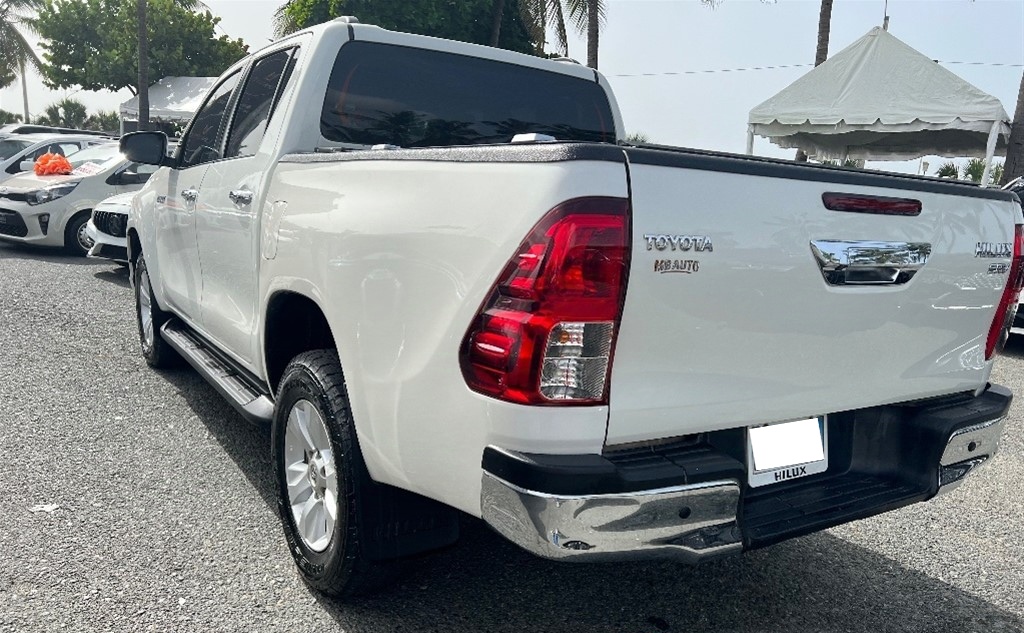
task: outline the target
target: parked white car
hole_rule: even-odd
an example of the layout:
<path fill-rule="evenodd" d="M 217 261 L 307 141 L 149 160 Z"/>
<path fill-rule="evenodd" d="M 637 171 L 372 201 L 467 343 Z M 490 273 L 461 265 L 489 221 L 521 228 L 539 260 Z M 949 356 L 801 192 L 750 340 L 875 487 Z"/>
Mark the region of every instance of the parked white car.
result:
<path fill-rule="evenodd" d="M 39 157 L 47 153 L 57 153 L 68 157 L 81 150 L 93 146 L 110 143 L 112 139 L 83 134 L 79 135 L 56 133 L 37 133 L 33 134 L 14 134 L 0 138 L 0 183 L 29 170 L 30 171 Z"/>
<path fill-rule="evenodd" d="M 88 257 L 107 259 L 127 264 L 127 248 L 126 231 L 129 209 L 136 192 L 126 192 L 110 197 L 97 204 L 87 225 L 86 230 L 87 235 L 94 243 L 88 253 Z"/>
<path fill-rule="evenodd" d="M 106 144 L 82 150 L 68 158 L 74 170 L 70 175 L 44 175 L 26 174 L 12 178 L 0 185 L 0 239 L 51 246 L 64 247 L 73 254 L 86 255 L 94 243 L 85 230 L 93 209 L 99 202 L 115 194 L 137 191 L 157 168 L 150 165 L 142 165 L 126 160 L 115 144 Z"/>

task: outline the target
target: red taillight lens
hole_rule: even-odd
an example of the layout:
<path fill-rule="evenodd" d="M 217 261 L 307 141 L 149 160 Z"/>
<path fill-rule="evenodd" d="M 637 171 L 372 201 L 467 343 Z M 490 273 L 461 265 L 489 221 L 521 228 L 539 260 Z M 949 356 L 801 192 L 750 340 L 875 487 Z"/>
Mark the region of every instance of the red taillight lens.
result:
<path fill-rule="evenodd" d="M 473 390 L 504 400 L 527 404 L 598 404 L 607 402 L 607 382 L 613 346 L 624 297 L 629 260 L 628 200 L 619 198 L 593 197 L 567 201 L 549 212 L 527 237 L 505 267 L 466 334 L 460 360 L 465 381 Z"/>
<path fill-rule="evenodd" d="M 988 334 L 985 359 L 989 360 L 1004 347 L 1009 335 L 1009 331 L 1013 323 L 1017 309 L 1021 290 L 1024 283 L 1024 226 L 1017 224 L 1015 228 L 1013 254 L 1008 279 Z"/>

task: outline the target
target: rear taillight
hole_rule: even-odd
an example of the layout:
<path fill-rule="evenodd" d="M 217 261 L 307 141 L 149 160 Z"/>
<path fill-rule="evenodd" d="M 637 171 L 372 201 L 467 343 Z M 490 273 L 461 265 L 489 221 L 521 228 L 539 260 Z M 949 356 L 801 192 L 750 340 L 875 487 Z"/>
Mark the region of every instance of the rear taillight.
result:
<path fill-rule="evenodd" d="M 985 359 L 989 360 L 1005 346 L 1017 310 L 1021 289 L 1024 284 L 1024 242 L 1024 226 L 1017 224 L 1015 230 L 1012 259 L 1008 278 L 988 334 Z"/>
<path fill-rule="evenodd" d="M 526 404 L 599 404 L 607 402 L 607 386 L 613 348 L 624 299 L 629 260 L 629 224 L 628 201 L 620 198 L 590 197 L 567 201 L 549 212 L 522 243 L 500 275 L 463 340 L 460 362 L 463 374 L 471 389 L 502 400 Z"/>

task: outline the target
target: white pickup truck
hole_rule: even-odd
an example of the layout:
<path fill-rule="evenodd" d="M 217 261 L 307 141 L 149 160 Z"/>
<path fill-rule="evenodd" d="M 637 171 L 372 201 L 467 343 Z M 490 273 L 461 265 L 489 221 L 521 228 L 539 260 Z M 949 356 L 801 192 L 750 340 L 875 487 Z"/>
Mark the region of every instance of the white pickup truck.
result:
<path fill-rule="evenodd" d="M 1011 193 L 920 177 L 861 171 L 674 148 L 625 145 L 618 110 L 606 80 L 590 68 L 495 49 L 405 34 L 340 19 L 281 39 L 228 69 L 195 116 L 173 159 L 164 157 L 165 137 L 152 131 L 126 135 L 121 148 L 130 159 L 162 165 L 132 202 L 127 233 L 143 355 L 156 368 L 184 357 L 249 420 L 270 423 L 281 516 L 290 549 L 307 583 L 334 596 L 365 589 L 393 559 L 445 546 L 457 538 L 457 510 L 481 518 L 506 538 L 540 556 L 577 562 L 665 557 L 694 562 L 758 547 L 931 498 L 994 456 L 1012 394 L 987 380 L 1017 307 L 1024 240 L 1020 201 Z"/>

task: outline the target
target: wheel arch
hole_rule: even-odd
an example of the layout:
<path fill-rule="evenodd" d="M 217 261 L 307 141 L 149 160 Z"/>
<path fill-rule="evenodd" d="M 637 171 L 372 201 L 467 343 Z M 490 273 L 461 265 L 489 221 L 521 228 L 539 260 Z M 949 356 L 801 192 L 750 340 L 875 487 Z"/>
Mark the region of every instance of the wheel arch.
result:
<path fill-rule="evenodd" d="M 285 369 L 292 358 L 304 352 L 319 349 L 338 349 L 335 338 L 325 314 L 317 302 L 307 296 L 291 290 L 281 290 L 276 292 L 268 299 L 264 317 L 262 345 L 268 385 L 272 392 L 276 392 Z"/>
<path fill-rule="evenodd" d="M 62 231 L 66 231 L 67 227 L 71 225 L 75 220 L 81 216 L 91 217 L 93 209 L 91 208 L 79 209 L 68 212 L 65 217 L 61 229 Z"/>

